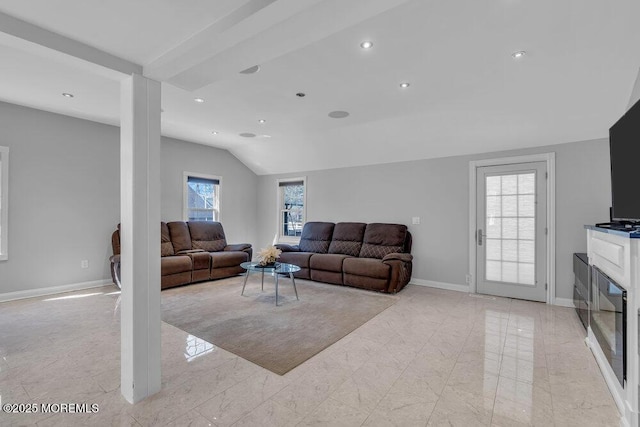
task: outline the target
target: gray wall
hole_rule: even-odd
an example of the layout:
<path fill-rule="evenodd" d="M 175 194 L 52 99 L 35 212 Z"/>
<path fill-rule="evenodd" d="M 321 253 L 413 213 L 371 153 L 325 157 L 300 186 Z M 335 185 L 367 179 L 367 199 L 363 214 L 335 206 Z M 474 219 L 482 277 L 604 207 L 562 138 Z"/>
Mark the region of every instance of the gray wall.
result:
<path fill-rule="evenodd" d="M 563 298 L 572 298 L 572 252 L 586 252 L 586 235 L 583 225 L 607 220 L 610 203 L 610 187 L 608 141 L 604 139 L 530 149 L 360 167 L 346 168 L 293 174 L 262 176 L 259 181 L 259 203 L 260 207 L 258 245 L 265 245 L 271 242 L 276 231 L 276 179 L 297 176 L 307 176 L 307 220 L 333 221 L 391 222 L 407 224 L 413 235 L 414 278 L 454 284 L 464 284 L 468 268 L 469 161 L 473 160 L 547 152 L 556 152 L 556 235 L 557 247 L 556 296 Z M 421 225 L 411 225 L 412 216 L 421 216 Z"/>
<path fill-rule="evenodd" d="M 168 138 L 163 138 L 161 157 L 162 165 L 161 174 L 162 196 L 161 217 L 163 221 L 182 220 L 183 188 L 183 172 L 199 173 L 209 175 L 221 176 L 220 208 L 221 206 L 220 219 L 224 227 L 226 238 L 229 243 L 252 243 L 255 238 L 257 176 L 228 151 Z"/>
<path fill-rule="evenodd" d="M 182 171 L 222 176 L 221 214 L 229 242 L 249 242 L 258 249 L 271 243 L 276 230 L 276 177 L 308 176 L 307 214 L 309 220 L 407 223 L 414 236 L 415 278 L 464 285 L 468 266 L 468 165 L 470 160 L 554 151 L 557 159 L 557 297 L 571 298 L 571 253 L 587 250 L 583 225 L 606 220 L 610 203 L 608 143 L 605 139 L 514 151 L 273 176 L 257 177 L 227 151 L 163 138 L 162 147 L 162 220 L 180 219 L 182 214 Z M 0 293 L 100 280 L 109 277 L 107 260 L 111 253 L 110 234 L 119 220 L 119 128 L 8 104 L 0 102 L 0 145 L 10 146 L 9 261 L 0 262 Z M 411 216 L 421 216 L 422 225 L 411 225 Z M 90 260 L 90 269 L 80 269 L 81 259 Z"/>
<path fill-rule="evenodd" d="M 0 145 L 10 147 L 9 180 L 9 210 L 8 214 L 9 260 L 0 262 L 0 293 L 63 285 L 103 279 L 110 276 L 106 260 L 111 254 L 110 234 L 119 220 L 119 130 L 114 127 L 0 102 Z M 89 260 L 89 269 L 80 269 L 80 260 Z"/>
<path fill-rule="evenodd" d="M 93 122 L 0 102 L 0 145 L 10 147 L 9 206 L 9 261 L 0 261 L 0 294 L 4 293 L 80 283 L 110 278 L 108 258 L 112 253 L 110 239 L 120 216 L 119 181 L 119 128 Z M 161 214 L 162 220 L 180 220 L 182 216 L 182 171 L 198 172 L 222 176 L 221 216 L 229 242 L 254 242 L 253 227 L 256 216 L 256 176 L 227 151 L 163 137 L 161 151 L 162 173 Z M 89 260 L 89 269 L 80 269 L 80 260 Z"/>

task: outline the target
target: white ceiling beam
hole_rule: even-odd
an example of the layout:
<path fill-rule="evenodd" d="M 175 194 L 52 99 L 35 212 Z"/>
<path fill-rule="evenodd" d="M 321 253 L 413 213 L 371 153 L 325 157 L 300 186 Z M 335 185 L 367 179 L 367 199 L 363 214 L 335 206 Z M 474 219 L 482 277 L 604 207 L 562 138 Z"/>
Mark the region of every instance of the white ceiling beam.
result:
<path fill-rule="evenodd" d="M 143 68 L 139 65 L 80 42 L 45 29 L 0 12 L 0 43 L 29 52 L 54 59 L 63 60 L 68 62 L 70 58 L 75 63 L 83 67 L 90 67 L 99 74 L 118 79 L 133 74 L 142 74 Z"/>
<path fill-rule="evenodd" d="M 252 66 L 262 64 L 291 52 L 295 51 L 407 2 L 408 0 L 282 0 L 274 1 L 262 0 L 262 7 L 254 9 L 248 8 L 226 21 L 221 20 L 144 68 L 145 76 L 168 82 L 183 89 L 193 91 L 219 80 L 226 78 Z"/>
<path fill-rule="evenodd" d="M 254 27 L 243 25 L 244 32 L 240 34 L 234 32 L 230 36 L 229 31 L 256 14 L 278 0 L 251 0 L 234 11 L 213 23 L 206 28 L 170 50 L 144 67 L 145 76 L 161 81 L 166 81 L 172 77 L 202 62 L 203 58 L 208 58 L 231 47 L 243 38 L 251 37 L 263 29 L 259 26 Z M 320 0 L 299 0 L 294 11 L 303 5 L 307 5 L 309 1 L 316 2 Z"/>

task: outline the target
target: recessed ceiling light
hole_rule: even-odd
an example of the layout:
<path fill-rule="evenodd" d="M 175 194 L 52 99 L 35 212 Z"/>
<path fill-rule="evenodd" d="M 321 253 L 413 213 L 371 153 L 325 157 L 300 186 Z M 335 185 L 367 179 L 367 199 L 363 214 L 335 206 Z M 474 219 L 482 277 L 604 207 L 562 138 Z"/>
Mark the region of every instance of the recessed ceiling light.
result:
<path fill-rule="evenodd" d="M 361 48 L 366 49 L 371 49 L 373 47 L 373 43 L 370 41 L 363 41 L 360 45 Z"/>
<path fill-rule="evenodd" d="M 73 94 L 69 93 L 62 93 L 62 96 L 69 98 L 73 98 L 74 96 Z"/>
<path fill-rule="evenodd" d="M 336 110 L 338 111 L 333 111 L 328 114 L 329 117 L 338 119 L 341 118 L 345 118 L 349 116 L 349 113 L 345 111 Z"/>
<path fill-rule="evenodd" d="M 257 121 L 261 124 L 267 123 L 266 122 L 266 120 L 264 119 L 260 119 Z"/>
<path fill-rule="evenodd" d="M 408 88 L 410 85 L 411 84 L 407 82 L 403 82 L 398 85 L 402 88 Z"/>
<path fill-rule="evenodd" d="M 511 55 L 514 59 L 518 59 L 522 58 L 526 55 L 526 51 L 519 51 L 512 53 L 512 55 Z"/>
<path fill-rule="evenodd" d="M 249 132 L 245 133 L 240 133 L 239 135 L 243 137 L 250 138 L 252 138 L 256 136 L 256 134 L 252 133 L 248 133 Z"/>
<path fill-rule="evenodd" d="M 259 65 L 255 65 L 239 72 L 242 74 L 253 74 L 259 71 L 260 70 L 260 66 Z"/>
<path fill-rule="evenodd" d="M 217 135 L 219 133 L 216 131 L 212 131 L 213 136 L 214 135 Z"/>
<path fill-rule="evenodd" d="M 271 135 L 264 134 L 260 136 L 264 137 L 262 138 L 271 138 Z"/>
<path fill-rule="evenodd" d="M 194 101 L 197 103 L 203 103 L 206 101 L 202 98 L 194 98 Z"/>

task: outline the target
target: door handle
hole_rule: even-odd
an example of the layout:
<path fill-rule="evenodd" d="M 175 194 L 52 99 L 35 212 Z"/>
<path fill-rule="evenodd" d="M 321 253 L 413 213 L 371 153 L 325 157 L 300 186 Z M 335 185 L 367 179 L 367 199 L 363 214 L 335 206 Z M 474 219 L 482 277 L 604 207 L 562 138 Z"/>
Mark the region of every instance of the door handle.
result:
<path fill-rule="evenodd" d="M 482 246 L 483 242 L 483 236 L 482 229 L 478 229 L 477 232 L 477 242 L 479 246 Z"/>

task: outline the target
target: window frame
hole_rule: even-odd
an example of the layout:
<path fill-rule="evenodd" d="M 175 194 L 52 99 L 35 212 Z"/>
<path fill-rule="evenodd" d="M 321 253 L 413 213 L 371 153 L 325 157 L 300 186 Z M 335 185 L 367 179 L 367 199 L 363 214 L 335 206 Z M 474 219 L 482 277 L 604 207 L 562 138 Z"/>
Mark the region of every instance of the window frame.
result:
<path fill-rule="evenodd" d="M 303 217 L 302 226 L 303 228 L 307 221 L 307 179 L 306 175 L 301 177 L 295 177 L 279 179 L 276 180 L 276 243 L 298 244 L 300 240 L 300 236 L 286 236 L 281 234 L 282 230 L 282 211 L 281 207 L 283 203 L 283 194 L 280 183 L 297 182 L 301 181 L 303 184 Z"/>
<path fill-rule="evenodd" d="M 8 260 L 8 213 L 9 207 L 8 202 L 9 198 L 8 196 L 9 158 L 9 147 L 0 146 L 0 261 L 4 261 Z"/>
<path fill-rule="evenodd" d="M 217 208 L 213 208 L 214 214 L 214 222 L 221 222 L 222 215 L 221 206 L 222 176 L 212 175 L 185 171 L 183 174 L 183 221 L 188 222 L 189 218 L 188 214 L 189 210 L 188 205 L 188 181 L 189 177 L 210 180 L 218 180 L 218 188 L 216 200 Z"/>

